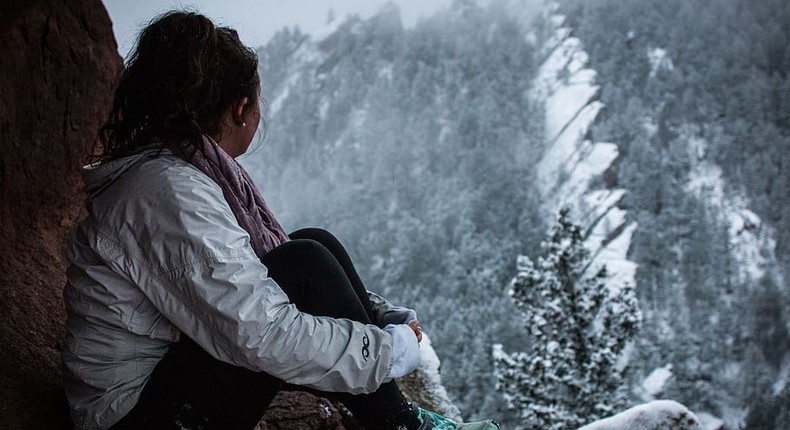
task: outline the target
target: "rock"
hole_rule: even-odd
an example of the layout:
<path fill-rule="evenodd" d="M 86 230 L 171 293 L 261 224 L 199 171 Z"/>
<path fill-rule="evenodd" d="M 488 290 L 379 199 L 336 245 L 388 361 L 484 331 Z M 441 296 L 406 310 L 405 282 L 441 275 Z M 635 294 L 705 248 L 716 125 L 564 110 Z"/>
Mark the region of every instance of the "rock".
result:
<path fill-rule="evenodd" d="M 315 396 L 309 393 L 296 391 L 281 391 L 270 404 L 263 418 L 255 430 L 346 430 L 343 424 L 341 415 L 332 403 L 326 399 Z"/>
<path fill-rule="evenodd" d="M 12 429 L 54 429 L 65 425 L 63 397 L 60 393 L 59 346 L 63 328 L 62 288 L 65 280 L 62 247 L 72 227 L 81 214 L 82 200 L 78 172 L 88 150 L 95 140 L 96 131 L 109 111 L 113 84 L 122 67 L 113 36 L 109 18 L 100 0 L 40 0 L 19 2 L 3 1 L 0 9 L 0 117 L 0 280 L 0 427 Z"/>
<path fill-rule="evenodd" d="M 580 430 L 703 430 L 699 419 L 683 405 L 674 401 L 664 400 L 659 400 L 639 405 L 611 417 L 600 420 L 580 428 Z"/>
<path fill-rule="evenodd" d="M 430 338 L 427 333 L 423 331 L 423 338 L 420 348 L 421 359 L 419 367 L 412 373 L 401 378 L 397 382 L 401 390 L 408 401 L 417 403 L 420 407 L 437 412 L 455 421 L 462 421 L 461 413 L 450 399 L 441 381 L 440 370 L 441 363 L 434 349 Z"/>

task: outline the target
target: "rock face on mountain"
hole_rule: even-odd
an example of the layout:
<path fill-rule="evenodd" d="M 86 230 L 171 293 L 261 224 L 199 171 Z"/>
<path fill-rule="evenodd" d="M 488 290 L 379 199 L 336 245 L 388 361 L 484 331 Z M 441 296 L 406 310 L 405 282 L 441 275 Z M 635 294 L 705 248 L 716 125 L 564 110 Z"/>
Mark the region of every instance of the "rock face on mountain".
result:
<path fill-rule="evenodd" d="M 26 2 L 3 2 L 0 10 L 0 124 L 0 303 L 0 427 L 22 429 L 57 428 L 62 410 L 58 351 L 64 317 L 61 295 L 64 278 L 63 242 L 81 212 L 79 167 L 85 160 L 86 152 L 95 141 L 97 127 L 108 112 L 113 84 L 122 66 L 107 13 L 99 0 L 42 0 Z"/>
<path fill-rule="evenodd" d="M 636 264 L 626 259 L 637 224 L 628 220 L 626 211 L 618 206 L 627 190 L 617 187 L 617 168 L 620 155 L 617 144 L 606 142 L 594 142 L 589 139 L 589 131 L 604 106 L 598 99 L 600 88 L 596 83 L 597 72 L 587 67 L 588 55 L 579 39 L 572 36 L 572 30 L 566 26 L 565 16 L 550 12 L 546 19 L 553 30 L 542 48 L 549 54 L 540 66 L 534 85 L 533 96 L 545 105 L 545 129 L 549 145 L 537 166 L 538 186 L 542 196 L 547 216 L 554 216 L 562 206 L 570 206 L 573 216 L 586 232 L 585 244 L 595 259 L 586 273 L 595 273 L 602 266 L 606 266 L 608 274 L 608 289 L 617 291 L 626 284 L 635 285 Z"/>

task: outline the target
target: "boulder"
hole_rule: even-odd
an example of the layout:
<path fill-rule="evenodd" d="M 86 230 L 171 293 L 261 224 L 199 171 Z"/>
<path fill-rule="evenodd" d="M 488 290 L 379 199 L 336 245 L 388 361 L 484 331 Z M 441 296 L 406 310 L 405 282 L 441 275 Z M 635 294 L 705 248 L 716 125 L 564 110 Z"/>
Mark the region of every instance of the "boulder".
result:
<path fill-rule="evenodd" d="M 115 80 L 122 68 L 109 18 L 100 0 L 36 0 L 19 2 L 3 1 L 0 9 L 0 105 L 0 346 L 0 427 L 12 429 L 55 429 L 64 425 L 64 405 L 60 387 L 59 346 L 63 328 L 62 288 L 65 280 L 62 248 L 71 229 L 82 213 L 79 170 L 87 151 L 96 140 L 96 131 L 108 112 Z"/>
<path fill-rule="evenodd" d="M 255 430 L 347 430 L 343 423 L 343 418 L 337 408 L 329 400 L 315 396 L 309 393 L 296 391 L 281 391 L 270 404 L 263 418 Z"/>
<path fill-rule="evenodd" d="M 580 428 L 579 430 L 698 430 L 703 430 L 699 419 L 683 405 L 677 402 L 668 400 L 658 400 L 639 405 L 611 417 L 600 420 Z"/>

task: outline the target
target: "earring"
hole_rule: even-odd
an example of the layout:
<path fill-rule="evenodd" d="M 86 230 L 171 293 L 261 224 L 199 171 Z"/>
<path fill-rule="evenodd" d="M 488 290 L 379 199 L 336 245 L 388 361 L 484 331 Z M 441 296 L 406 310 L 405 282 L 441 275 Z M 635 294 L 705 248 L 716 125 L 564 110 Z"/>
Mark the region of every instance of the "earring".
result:
<path fill-rule="evenodd" d="M 243 124 L 243 127 L 245 127 L 247 126 L 246 122 L 243 122 L 242 126 Z"/>

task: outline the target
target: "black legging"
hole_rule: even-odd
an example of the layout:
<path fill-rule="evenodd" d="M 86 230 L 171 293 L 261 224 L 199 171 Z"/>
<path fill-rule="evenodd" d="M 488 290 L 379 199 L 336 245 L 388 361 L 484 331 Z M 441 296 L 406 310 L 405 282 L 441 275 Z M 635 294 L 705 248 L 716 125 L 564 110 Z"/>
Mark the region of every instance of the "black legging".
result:
<path fill-rule="evenodd" d="M 139 429 L 167 430 L 185 428 L 252 430 L 276 394 L 283 387 L 284 382 L 263 372 L 256 372 L 216 360 L 191 340 L 185 339 L 173 345 L 157 366 L 146 385 L 136 406 L 112 430 Z M 315 315 L 350 319 L 369 324 L 375 320 L 367 292 L 344 248 L 334 236 L 322 229 L 303 229 L 289 235 L 292 240 L 270 251 L 261 259 L 269 273 L 300 311 Z M 417 429 L 420 423 L 394 382 L 383 383 L 375 393 L 359 395 L 310 391 L 333 400 L 341 401 L 367 429 Z"/>

